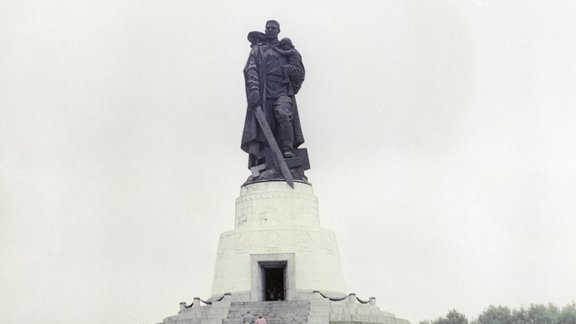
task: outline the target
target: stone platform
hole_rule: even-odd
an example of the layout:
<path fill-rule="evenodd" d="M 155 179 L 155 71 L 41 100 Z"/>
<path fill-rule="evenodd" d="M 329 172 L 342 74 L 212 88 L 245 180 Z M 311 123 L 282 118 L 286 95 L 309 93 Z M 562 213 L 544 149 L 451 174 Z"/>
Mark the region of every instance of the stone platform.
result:
<path fill-rule="evenodd" d="M 248 311 L 254 314 L 262 313 L 269 324 L 410 324 L 405 320 L 396 318 L 393 314 L 382 311 L 376 305 L 374 297 L 365 302 L 352 294 L 346 294 L 336 237 L 333 232 L 320 226 L 318 202 L 311 185 L 306 182 L 295 182 L 293 189 L 285 181 L 266 181 L 247 184 L 241 187 L 240 194 L 236 201 L 235 223 L 234 229 L 220 234 L 211 296 L 206 302 L 196 297 L 190 307 L 181 302 L 179 314 L 164 319 L 161 324 L 239 324 L 243 315 Z"/>
<path fill-rule="evenodd" d="M 407 320 L 396 318 L 393 314 L 381 311 L 372 301 L 367 304 L 358 303 L 353 295 L 341 301 L 331 301 L 322 297 L 317 293 L 313 293 L 308 300 L 285 301 L 249 302 L 232 302 L 230 294 L 221 300 L 208 305 L 201 306 L 197 298 L 191 307 L 181 306 L 181 310 L 177 315 L 166 318 L 161 324 L 242 324 L 242 316 L 248 312 L 255 315 L 262 314 L 268 324 L 393 324 L 411 324 Z"/>

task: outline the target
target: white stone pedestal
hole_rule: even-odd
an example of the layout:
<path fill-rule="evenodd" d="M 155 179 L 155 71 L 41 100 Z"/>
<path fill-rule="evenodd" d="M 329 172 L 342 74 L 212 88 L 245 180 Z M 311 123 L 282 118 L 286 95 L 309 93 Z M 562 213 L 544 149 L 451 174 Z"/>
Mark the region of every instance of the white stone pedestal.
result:
<path fill-rule="evenodd" d="M 405 320 L 396 318 L 393 314 L 381 311 L 375 304 L 374 297 L 368 302 L 357 299 L 355 294 L 346 294 L 336 239 L 332 232 L 320 227 L 317 198 L 313 194 L 312 186 L 308 183 L 296 182 L 293 189 L 283 181 L 253 183 L 241 187 L 240 197 L 236 201 L 235 228 L 221 234 L 218 249 L 211 297 L 205 302 L 196 297 L 192 305 L 181 304 L 179 313 L 164 319 L 161 324 L 238 324 L 245 312 L 261 313 L 272 323 L 345 324 L 411 324 Z M 281 282 L 282 290 L 281 298 L 271 301 L 268 289 L 270 277 L 274 277 L 274 283 Z"/>
<path fill-rule="evenodd" d="M 240 197 L 236 201 L 235 229 L 221 234 L 219 243 L 212 289 L 212 298 L 217 298 L 226 293 L 232 293 L 232 300 L 259 301 L 265 300 L 264 283 L 264 274 L 267 268 L 271 267 L 284 269 L 285 292 L 283 296 L 285 300 L 305 299 L 315 290 L 341 295 L 345 294 L 345 289 L 337 242 L 333 232 L 320 227 L 317 199 L 310 184 L 306 183 L 296 182 L 293 190 L 286 182 L 274 181 L 254 183 L 241 187 Z"/>

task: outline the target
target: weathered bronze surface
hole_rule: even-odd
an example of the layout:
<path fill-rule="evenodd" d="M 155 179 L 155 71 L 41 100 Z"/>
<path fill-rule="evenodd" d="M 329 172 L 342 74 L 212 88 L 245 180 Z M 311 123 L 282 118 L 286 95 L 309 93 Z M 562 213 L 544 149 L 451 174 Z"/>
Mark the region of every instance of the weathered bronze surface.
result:
<path fill-rule="evenodd" d="M 274 180 L 285 180 L 292 186 L 292 180 L 308 181 L 303 172 L 309 168 L 307 150 L 298 148 L 304 141 L 295 96 L 298 92 L 304 80 L 305 72 L 301 56 L 290 39 L 286 38 L 279 40 L 280 27 L 279 23 L 270 19 L 266 24 L 264 33 L 256 31 L 250 32 L 247 37 L 251 47 L 250 53 L 244 71 L 246 94 L 248 104 L 241 144 L 241 148 L 250 155 L 248 166 L 252 173 L 247 182 Z M 258 120 L 256 112 L 261 109 L 262 114 Z"/>

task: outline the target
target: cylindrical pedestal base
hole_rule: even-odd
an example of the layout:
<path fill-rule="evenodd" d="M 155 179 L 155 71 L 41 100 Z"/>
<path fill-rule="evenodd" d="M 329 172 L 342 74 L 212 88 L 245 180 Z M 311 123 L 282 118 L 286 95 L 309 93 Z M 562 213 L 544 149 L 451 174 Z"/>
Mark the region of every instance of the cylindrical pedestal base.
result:
<path fill-rule="evenodd" d="M 240 196 L 237 200 L 235 229 L 221 234 L 220 238 L 213 282 L 212 297 L 217 297 L 226 292 L 231 292 L 233 301 L 239 299 L 255 301 L 270 300 L 298 300 L 316 290 L 333 293 L 344 294 L 345 290 L 336 238 L 332 231 L 320 228 L 319 223 L 317 199 L 314 195 L 310 184 L 296 183 L 294 190 L 284 182 L 269 182 L 253 183 L 242 187 Z"/>

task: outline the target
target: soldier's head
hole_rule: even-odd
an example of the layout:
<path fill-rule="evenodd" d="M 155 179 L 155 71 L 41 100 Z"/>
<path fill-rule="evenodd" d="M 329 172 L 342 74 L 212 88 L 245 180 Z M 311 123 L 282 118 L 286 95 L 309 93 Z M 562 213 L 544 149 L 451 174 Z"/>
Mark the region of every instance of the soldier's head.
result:
<path fill-rule="evenodd" d="M 267 39 L 277 39 L 277 37 L 280 32 L 280 24 L 275 20 L 268 20 L 266 23 L 265 30 L 265 34 Z"/>

